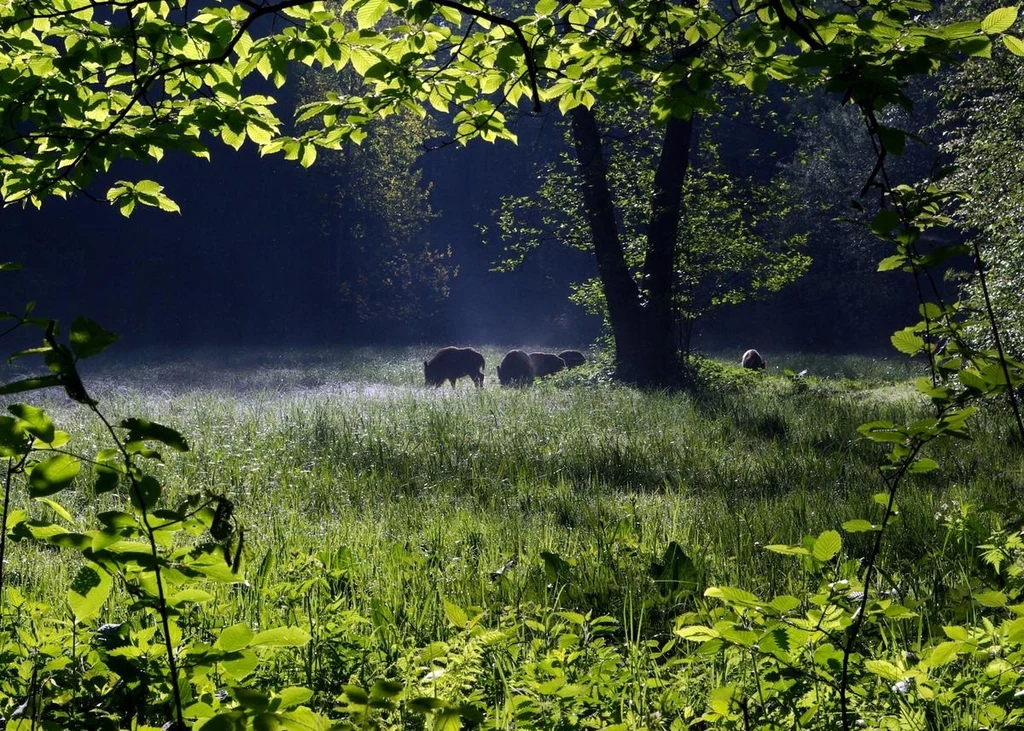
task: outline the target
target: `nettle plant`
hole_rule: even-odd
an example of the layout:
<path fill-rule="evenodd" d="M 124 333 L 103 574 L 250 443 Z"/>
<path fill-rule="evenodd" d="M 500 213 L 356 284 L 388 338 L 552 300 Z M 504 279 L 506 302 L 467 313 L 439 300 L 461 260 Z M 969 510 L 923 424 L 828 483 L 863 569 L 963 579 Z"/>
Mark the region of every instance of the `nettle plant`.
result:
<path fill-rule="evenodd" d="M 137 417 L 111 423 L 84 385 L 77 369 L 77 361 L 100 354 L 117 337 L 85 317 L 74 320 L 67 343 L 59 341 L 57 323 L 33 316 L 31 305 L 22 315 L 2 314 L 13 322 L 4 335 L 24 326 L 43 330 L 43 345 L 16 353 L 11 358 L 42 357 L 49 373 L 0 385 L 2 396 L 57 386 L 96 417 L 109 435 L 108 444 L 87 453 L 75 451 L 73 435 L 60 429 L 42 409 L 21 402 L 8 406 L 9 415 L 0 416 L 0 456 L 4 461 L 3 533 L 0 537 L 0 697 L 8 729 L 133 728 L 307 728 L 324 727 L 326 720 L 303 706 L 312 692 L 296 687 L 267 690 L 246 683 L 282 649 L 304 645 L 310 636 L 298 627 L 274 627 L 257 631 L 243 623 L 218 627 L 213 586 L 239 582 L 245 535 L 233 516 L 233 503 L 222 495 L 193 493 L 172 504 L 149 466 L 161 460 L 160 448 L 188 452 L 187 440 L 174 429 Z M 79 567 L 65 595 L 66 603 L 49 605 L 27 598 L 2 571 L 9 541 L 35 542 L 42 553 L 55 549 L 64 561 L 71 553 Z M 60 500 L 61 496 L 83 488 L 111 498 L 120 507 L 97 513 L 88 528 Z M 121 623 L 99 624 L 116 597 Z M 194 607 L 207 606 L 202 624 L 195 619 Z M 88 488 L 82 469 L 92 470 Z"/>

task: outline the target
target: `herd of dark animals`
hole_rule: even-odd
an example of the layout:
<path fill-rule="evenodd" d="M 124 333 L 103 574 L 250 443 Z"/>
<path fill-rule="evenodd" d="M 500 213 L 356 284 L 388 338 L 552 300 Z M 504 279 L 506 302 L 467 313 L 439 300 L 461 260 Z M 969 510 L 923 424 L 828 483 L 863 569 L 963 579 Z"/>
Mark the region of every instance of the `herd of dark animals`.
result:
<path fill-rule="evenodd" d="M 532 385 L 535 379 L 556 373 L 565 369 L 581 366 L 586 362 L 585 356 L 577 350 L 566 350 L 557 354 L 538 352 L 530 353 L 516 349 L 506 353 L 497 369 L 499 382 L 504 386 L 523 386 Z M 423 363 L 426 386 L 440 387 L 447 379 L 454 388 L 458 379 L 464 376 L 469 376 L 478 388 L 483 386 L 485 363 L 484 356 L 476 349 L 450 346 L 441 349 L 428 361 Z M 741 366 L 747 369 L 762 370 L 766 369 L 766 362 L 757 350 L 749 349 L 741 356 Z"/>

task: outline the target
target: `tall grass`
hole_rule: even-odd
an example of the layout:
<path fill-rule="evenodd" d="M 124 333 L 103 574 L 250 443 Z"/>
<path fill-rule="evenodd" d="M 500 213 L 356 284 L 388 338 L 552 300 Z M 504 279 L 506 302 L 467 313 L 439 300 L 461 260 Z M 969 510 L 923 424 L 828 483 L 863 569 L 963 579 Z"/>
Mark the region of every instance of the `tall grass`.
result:
<path fill-rule="evenodd" d="M 865 514 L 878 483 L 879 449 L 857 438 L 856 425 L 874 419 L 910 420 L 928 408 L 906 383 L 907 371 L 878 361 L 815 358 L 808 377 L 737 372 L 697 397 L 683 393 L 646 393 L 606 383 L 595 370 L 567 373 L 531 389 L 472 388 L 468 380 L 457 388 L 424 389 L 421 362 L 431 349 L 266 353 L 224 352 L 167 360 L 142 355 L 86 375 L 111 416 L 144 414 L 189 436 L 192 452 L 167 456 L 162 478 L 173 494 L 203 488 L 230 496 L 247 531 L 246 559 L 253 584 L 270 587 L 310 561 L 344 573 L 346 603 L 363 617 L 386 612 L 410 635 L 426 643 L 446 632 L 445 604 L 559 603 L 637 619 L 659 604 L 649 567 L 674 540 L 692 557 L 704 582 L 758 584 L 766 593 L 787 591 L 791 564 L 757 546 L 790 542 Z M 939 539 L 933 515 L 950 500 L 996 503 L 1010 500 L 1016 479 L 1003 441 L 983 437 L 933 454 L 947 469 L 917 481 L 893 530 L 890 560 L 911 560 L 933 549 Z M 11 564 L 20 580 L 44 593 L 63 584 L 71 570 L 15 551 Z M 246 620 L 269 621 L 282 606 L 265 592 L 242 590 L 237 607 Z M 56 398 L 47 405 L 59 424 L 78 422 L 98 445 L 104 436 L 97 426 Z M 569 580 L 554 587 L 541 553 L 558 554 L 571 568 Z M 84 513 L 103 508 L 103 501 L 89 496 L 84 479 L 77 506 Z M 982 423 L 993 435 L 1003 427 L 996 417 Z M 641 631 L 660 632 L 665 628 L 649 618 Z M 502 351 L 487 349 L 490 371 Z M 793 356 L 793 364 L 812 362 L 804 356 Z"/>

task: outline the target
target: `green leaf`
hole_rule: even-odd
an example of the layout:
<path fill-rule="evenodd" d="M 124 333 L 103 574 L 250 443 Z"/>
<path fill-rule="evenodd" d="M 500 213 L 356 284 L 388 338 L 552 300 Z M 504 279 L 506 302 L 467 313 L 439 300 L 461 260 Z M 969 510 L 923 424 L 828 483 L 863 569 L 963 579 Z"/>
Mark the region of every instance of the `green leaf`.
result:
<path fill-rule="evenodd" d="M 900 224 L 901 219 L 898 213 L 891 209 L 883 209 L 873 218 L 870 227 L 872 233 L 883 238 L 888 238 L 891 231 Z"/>
<path fill-rule="evenodd" d="M 263 631 L 255 635 L 250 644 L 254 646 L 266 646 L 285 647 L 302 646 L 308 643 L 311 637 L 303 628 L 292 626 L 279 627 Z"/>
<path fill-rule="evenodd" d="M 86 564 L 80 568 L 67 593 L 67 598 L 73 613 L 77 621 L 81 622 L 89 619 L 99 612 L 110 593 L 112 586 L 112 580 L 105 570 L 93 564 Z"/>
<path fill-rule="evenodd" d="M 808 549 L 799 545 L 772 544 L 764 546 L 765 550 L 784 555 L 808 556 L 812 553 Z"/>
<path fill-rule="evenodd" d="M 162 490 L 160 483 L 156 478 L 150 475 L 146 475 L 141 479 L 134 482 L 129 492 L 130 503 L 137 509 L 149 511 L 156 505 L 160 497 Z"/>
<path fill-rule="evenodd" d="M 865 668 L 870 672 L 889 681 L 900 681 L 903 677 L 903 672 L 896 666 L 886 661 L 876 660 L 869 660 L 864 663 Z"/>
<path fill-rule="evenodd" d="M 392 680 L 378 679 L 370 690 L 370 700 L 392 699 L 400 696 L 404 689 L 403 685 L 399 682 Z"/>
<path fill-rule="evenodd" d="M 248 676 L 255 670 L 259 663 L 259 658 L 257 654 L 250 650 L 244 650 L 240 652 L 236 651 L 231 653 L 231 656 L 224 659 L 220 663 L 226 675 L 235 680 L 240 680 Z"/>
<path fill-rule="evenodd" d="M 906 138 L 906 133 L 902 130 L 881 126 L 879 126 L 878 131 L 879 138 L 886 151 L 895 156 L 901 156 L 905 150 Z M 874 232 L 874 221 L 871 228 Z M 895 220 L 899 221 L 898 214 Z M 890 230 L 894 226 L 889 226 Z"/>
<path fill-rule="evenodd" d="M 383 17 L 387 9 L 388 4 L 387 0 L 367 0 L 356 10 L 356 17 L 358 28 L 361 30 L 370 28 L 376 25 Z"/>
<path fill-rule="evenodd" d="M 983 606 L 993 608 L 1000 608 L 1005 606 L 1008 602 L 1006 595 L 1002 592 L 990 590 L 974 596 L 974 600 Z"/>
<path fill-rule="evenodd" d="M 279 702 L 275 705 L 277 709 L 284 709 L 300 705 L 312 698 L 313 692 L 306 688 L 295 686 L 291 686 L 281 689 L 275 696 L 274 700 Z"/>
<path fill-rule="evenodd" d="M 53 423 L 43 410 L 27 404 L 12 404 L 7 409 L 21 421 L 20 426 L 27 432 L 44 442 L 49 443 L 55 439 L 55 428 Z"/>
<path fill-rule="evenodd" d="M 719 637 L 719 633 L 710 627 L 696 625 L 677 627 L 674 634 L 684 639 L 695 642 L 705 642 Z"/>
<path fill-rule="evenodd" d="M 902 254 L 898 254 L 887 257 L 881 260 L 878 265 L 877 270 L 879 272 L 891 271 L 899 268 L 907 264 L 908 260 L 906 256 Z"/>
<path fill-rule="evenodd" d="M 118 335 L 104 329 L 100 325 L 84 316 L 80 316 L 73 321 L 69 338 L 72 351 L 80 358 L 89 358 L 102 352 L 111 345 L 118 340 Z"/>
<path fill-rule="evenodd" d="M 800 606 L 802 602 L 796 597 L 788 595 L 780 595 L 773 598 L 768 606 L 775 611 L 784 614 L 793 610 Z"/>
<path fill-rule="evenodd" d="M 76 458 L 69 455 L 59 454 L 42 461 L 34 466 L 29 477 L 30 493 L 33 497 L 43 497 L 57 493 L 69 486 L 81 469 L 81 462 Z"/>
<path fill-rule="evenodd" d="M 703 592 L 706 597 L 718 598 L 727 603 L 752 606 L 760 603 L 757 597 L 753 594 L 747 591 L 734 587 L 725 586 L 727 587 L 710 587 Z"/>
<path fill-rule="evenodd" d="M 876 528 L 870 521 L 862 519 L 854 519 L 843 523 L 842 528 L 846 531 L 852 533 L 874 531 Z"/>
<path fill-rule="evenodd" d="M 1024 41 L 1014 36 L 1009 35 L 1002 36 L 1003 45 L 1013 54 L 1019 56 L 1024 56 Z"/>
<path fill-rule="evenodd" d="M 891 341 L 894 347 L 900 352 L 910 355 L 915 355 L 923 349 L 924 345 L 924 340 L 914 332 L 914 327 L 909 327 L 894 333 L 891 337 Z"/>
<path fill-rule="evenodd" d="M 462 727 L 461 711 L 457 708 L 452 707 L 448 707 L 438 710 L 435 714 L 433 727 L 434 731 L 459 731 Z"/>
<path fill-rule="evenodd" d="M 455 628 L 462 629 L 468 624 L 468 618 L 464 610 L 457 605 L 445 599 L 444 603 L 445 611 L 449 621 Z"/>
<path fill-rule="evenodd" d="M 61 375 L 55 374 L 45 376 L 28 378 L 13 382 L 8 383 L 0 386 L 0 395 L 4 395 L 33 390 L 37 390 L 50 387 L 63 385 L 63 380 Z"/>
<path fill-rule="evenodd" d="M 938 468 L 939 464 L 935 460 L 928 458 L 921 458 L 914 461 L 908 468 L 908 472 L 913 473 L 925 473 L 930 472 Z"/>
<path fill-rule="evenodd" d="M 539 16 L 549 15 L 555 11 L 558 5 L 558 0 L 539 0 L 535 7 L 535 13 Z"/>
<path fill-rule="evenodd" d="M 981 23 L 981 29 L 984 33 L 992 35 L 1003 33 L 1013 26 L 1017 19 L 1018 15 L 1018 7 L 1003 7 L 995 10 L 988 14 Z"/>
<path fill-rule="evenodd" d="M 120 473 L 116 470 L 104 465 L 94 465 L 93 472 L 95 476 L 94 491 L 97 495 L 112 491 L 117 488 L 120 480 Z"/>
<path fill-rule="evenodd" d="M 129 431 L 126 441 L 135 441 L 152 440 L 160 442 L 180 452 L 189 452 L 189 447 L 184 437 L 175 429 L 140 418 L 130 418 L 122 421 L 119 426 Z"/>
<path fill-rule="evenodd" d="M 29 451 L 29 437 L 17 419 L 0 415 L 0 457 L 19 457 Z"/>
<path fill-rule="evenodd" d="M 955 660 L 960 653 L 968 649 L 963 642 L 957 641 L 947 641 L 940 644 L 931 649 L 926 658 L 927 663 L 931 667 L 939 667 Z"/>
<path fill-rule="evenodd" d="M 255 635 L 249 626 L 244 623 L 239 623 L 228 627 L 223 630 L 215 645 L 217 647 L 225 651 L 230 652 L 241 650 L 248 647 Z"/>
<path fill-rule="evenodd" d="M 841 535 L 837 531 L 831 530 L 821 533 L 815 540 L 812 551 L 814 558 L 823 562 L 827 562 L 836 556 L 840 552 L 842 545 Z"/>
<path fill-rule="evenodd" d="M 35 500 L 47 506 L 59 517 L 68 523 L 73 525 L 75 522 L 74 518 L 67 509 L 55 501 L 45 497 L 37 497 Z"/>

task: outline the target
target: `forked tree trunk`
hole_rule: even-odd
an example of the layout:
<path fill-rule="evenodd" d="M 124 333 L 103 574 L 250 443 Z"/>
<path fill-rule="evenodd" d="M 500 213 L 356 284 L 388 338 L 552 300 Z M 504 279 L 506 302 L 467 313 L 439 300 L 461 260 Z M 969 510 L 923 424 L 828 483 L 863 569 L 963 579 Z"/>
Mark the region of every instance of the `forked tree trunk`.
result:
<path fill-rule="evenodd" d="M 571 112 L 574 145 L 583 180 L 583 197 L 615 343 L 617 376 L 623 380 L 649 386 L 667 386 L 677 383 L 680 371 L 676 348 L 672 302 L 674 271 L 682 188 L 688 166 L 693 121 L 674 118 L 668 122 L 655 179 L 643 274 L 643 288 L 638 286 L 626 263 L 607 177 L 607 167 L 598 126 L 592 111 L 581 106 Z"/>

